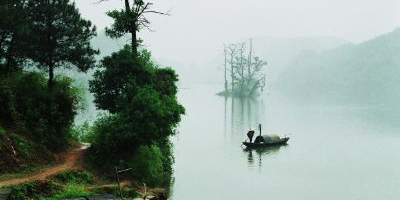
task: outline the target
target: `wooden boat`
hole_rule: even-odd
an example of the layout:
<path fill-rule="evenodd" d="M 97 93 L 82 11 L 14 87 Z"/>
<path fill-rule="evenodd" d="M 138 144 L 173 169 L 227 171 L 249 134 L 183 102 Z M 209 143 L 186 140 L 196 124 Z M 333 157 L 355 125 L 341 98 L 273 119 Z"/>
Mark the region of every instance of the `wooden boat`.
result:
<path fill-rule="evenodd" d="M 260 142 L 254 143 L 256 142 L 251 143 L 246 141 L 242 143 L 244 144 L 242 145 L 244 145 L 249 148 L 265 147 L 274 146 L 282 145 L 286 145 L 288 140 L 291 138 L 287 137 L 284 137 L 277 141 L 269 142 Z"/>
<path fill-rule="evenodd" d="M 259 129 L 259 134 L 254 141 L 255 142 L 250 142 L 244 141 L 242 144 L 249 148 L 265 147 L 282 145 L 286 145 L 286 144 L 289 139 L 289 137 L 280 138 L 280 136 L 272 134 L 270 135 L 261 135 L 261 124 L 258 125 Z M 252 138 L 254 133 L 255 132 L 251 130 L 248 134 L 248 137 Z M 249 136 L 250 132 L 252 134 Z"/>

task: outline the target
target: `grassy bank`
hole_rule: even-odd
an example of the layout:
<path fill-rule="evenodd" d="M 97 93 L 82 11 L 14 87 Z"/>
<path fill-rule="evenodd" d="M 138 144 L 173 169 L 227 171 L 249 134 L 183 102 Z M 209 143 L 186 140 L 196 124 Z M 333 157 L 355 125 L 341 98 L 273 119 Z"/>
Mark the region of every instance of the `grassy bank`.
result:
<path fill-rule="evenodd" d="M 116 185 L 107 180 L 105 180 L 87 171 L 81 170 L 68 170 L 59 173 L 51 177 L 46 180 L 27 182 L 17 185 L 8 187 L 11 191 L 9 198 L 9 200 L 56 200 L 68 198 L 73 198 L 85 196 L 89 196 L 103 194 L 115 194 L 119 191 Z M 140 196 L 135 188 L 131 186 L 125 185 L 122 189 L 124 197 L 133 198 Z"/>

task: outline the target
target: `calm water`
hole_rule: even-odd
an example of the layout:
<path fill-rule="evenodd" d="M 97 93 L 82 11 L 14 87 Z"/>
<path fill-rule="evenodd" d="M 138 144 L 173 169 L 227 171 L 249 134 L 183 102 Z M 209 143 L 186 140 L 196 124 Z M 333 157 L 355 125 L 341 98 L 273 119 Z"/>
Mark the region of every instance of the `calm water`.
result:
<path fill-rule="evenodd" d="M 229 200 L 250 199 L 297 200 L 359 200 L 400 199 L 400 109 L 378 109 L 343 106 L 310 106 L 290 104 L 276 93 L 272 92 L 257 99 L 244 101 L 228 99 L 214 95 L 220 89 L 220 85 L 195 85 L 180 91 L 179 99 L 187 109 L 187 113 L 184 117 L 179 128 L 179 135 L 174 138 L 176 163 L 174 175 L 175 179 L 172 189 L 172 200 L 195 200 L 218 199 Z M 258 123 L 263 123 L 263 133 L 272 133 L 291 136 L 290 145 L 259 151 L 243 149 L 240 145 L 249 126 L 256 127 Z"/>

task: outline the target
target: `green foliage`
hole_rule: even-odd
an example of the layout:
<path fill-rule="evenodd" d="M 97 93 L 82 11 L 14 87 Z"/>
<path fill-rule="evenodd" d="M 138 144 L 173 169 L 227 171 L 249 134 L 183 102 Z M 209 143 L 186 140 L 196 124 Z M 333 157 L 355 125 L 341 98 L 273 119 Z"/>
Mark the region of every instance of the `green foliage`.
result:
<path fill-rule="evenodd" d="M 86 190 L 85 191 L 85 186 L 81 184 L 72 183 L 68 183 L 63 189 L 63 190 L 56 193 L 50 197 L 42 198 L 39 199 L 42 200 L 57 200 L 69 198 L 75 198 L 85 196 L 90 196 L 92 193 Z"/>
<path fill-rule="evenodd" d="M 81 170 L 67 170 L 59 173 L 52 177 L 52 179 L 58 182 L 64 183 L 69 183 L 84 184 L 93 183 L 94 179 L 94 177 L 91 173 Z"/>
<path fill-rule="evenodd" d="M 31 159 L 31 157 L 34 151 L 34 146 L 33 148 L 32 143 L 27 140 L 23 137 L 19 135 L 13 134 L 11 134 L 11 139 L 14 143 L 14 147 L 18 153 L 20 157 L 21 157 L 24 159 Z"/>
<path fill-rule="evenodd" d="M 112 38 L 119 38 L 126 34 L 130 32 L 132 28 L 131 25 L 131 24 L 135 23 L 131 21 L 134 19 L 125 11 L 127 10 L 123 10 L 117 11 L 119 10 L 115 10 L 107 12 L 107 15 L 114 20 L 114 22 L 110 28 L 107 27 L 105 30 L 106 30 L 106 34 Z"/>
<path fill-rule="evenodd" d="M 0 127 L 0 170 L 1 174 L 0 179 L 7 178 L 11 178 L 32 172 L 39 170 L 36 167 L 40 165 L 47 164 L 53 160 L 46 148 L 41 146 L 33 142 L 25 136 L 20 135 L 13 132 Z M 8 173 L 13 173 L 18 172 L 17 174 L 5 174 Z"/>
<path fill-rule="evenodd" d="M 133 174 L 135 179 L 148 185 L 152 187 L 158 186 L 164 183 L 164 179 L 163 156 L 160 148 L 155 145 L 148 146 L 144 145 L 139 147 L 136 154 L 130 159 L 127 162 L 128 165 L 133 168 Z"/>
<path fill-rule="evenodd" d="M 27 21 L 25 9 L 26 5 L 26 1 L 22 0 L 3 0 L 0 4 L 0 18 L 3 20 L 0 20 L 0 74 L 8 74 L 21 68 L 20 64 L 22 60 L 26 55 L 26 51 L 25 39 L 29 32 L 27 28 Z"/>
<path fill-rule="evenodd" d="M 147 52 L 142 52 L 137 58 L 133 55 L 128 46 L 125 46 L 125 48 L 104 58 L 101 62 L 100 67 L 105 70 L 97 70 L 94 74 L 94 80 L 90 81 L 90 91 L 94 93 L 96 106 L 101 109 L 110 111 L 111 113 L 115 113 L 123 109 L 122 105 L 119 102 L 121 97 L 130 83 L 134 82 L 142 85 L 148 82 L 154 71 L 153 64 L 150 60 L 150 54 Z"/>
<path fill-rule="evenodd" d="M 139 138 L 135 132 L 130 132 L 128 127 L 125 123 L 127 120 L 123 118 L 118 115 L 112 115 L 110 116 L 106 116 L 101 118 L 96 121 L 93 127 L 93 132 L 95 133 L 91 139 L 91 146 L 89 150 L 92 160 L 99 167 L 105 169 L 111 169 L 115 163 L 117 163 L 123 157 L 122 154 L 132 154 L 132 148 L 134 148 L 137 143 L 131 144 L 132 139 Z M 104 161 L 108 161 L 105 164 Z"/>
<path fill-rule="evenodd" d="M 112 18 L 114 22 L 111 27 L 106 27 L 106 34 L 112 38 L 117 38 L 121 37 L 126 34 L 130 33 L 132 37 L 131 40 L 131 49 L 133 54 L 138 54 L 137 47 L 141 41 L 137 38 L 137 34 L 143 27 L 149 29 L 150 25 L 150 20 L 145 16 L 150 13 L 157 14 L 168 15 L 168 13 L 164 13 L 152 10 L 151 9 L 152 3 L 147 2 L 147 3 L 143 0 L 135 0 L 133 1 L 125 0 L 125 10 L 115 10 L 107 12 L 107 15 Z"/>
<path fill-rule="evenodd" d="M 175 129 L 185 110 L 178 102 L 176 98 L 177 88 L 175 83 L 178 79 L 173 69 L 163 69 L 157 67 L 151 60 L 150 52 L 143 51 L 136 55 L 130 51 L 129 46 L 109 57 L 104 58 L 101 65 L 104 69 L 96 71 L 94 80 L 90 82 L 90 88 L 96 98 L 96 105 L 100 108 L 108 110 L 111 114 L 100 119 L 95 123 L 93 128 L 92 145 L 90 150 L 93 161 L 103 168 L 110 168 L 121 161 L 127 161 L 128 166 L 136 162 L 143 166 L 145 171 L 137 172 L 135 167 L 133 173 L 139 174 L 144 181 L 148 181 L 155 185 L 166 182 L 169 178 L 168 174 L 172 172 L 171 165 L 173 161 L 170 145 L 168 141 L 168 137 L 175 134 Z M 146 161 L 148 155 L 155 159 Z M 109 165 L 103 165 L 106 160 Z M 149 167 L 153 164 L 155 168 Z"/>
<path fill-rule="evenodd" d="M 90 190 L 92 192 L 99 195 L 106 194 L 118 194 L 115 196 L 119 196 L 119 190 L 118 186 L 114 185 L 115 186 L 105 187 L 95 187 Z M 137 197 L 142 197 L 142 194 L 141 196 L 136 188 L 137 187 L 126 186 L 122 185 L 124 186 L 121 186 L 122 195 L 127 199 L 129 199 Z"/>
<path fill-rule="evenodd" d="M 92 127 L 90 126 L 88 121 L 86 121 L 81 125 L 74 125 L 71 129 L 71 137 L 76 141 L 89 143 L 91 142 L 91 138 L 93 134 Z"/>
<path fill-rule="evenodd" d="M 95 60 L 94 55 L 100 53 L 92 48 L 90 41 L 96 34 L 96 29 L 91 22 L 83 19 L 75 5 L 68 0 L 52 0 L 48 1 L 36 0 L 29 0 L 27 7 L 27 14 L 29 22 L 30 38 L 28 42 L 28 57 L 33 61 L 39 65 L 37 66 L 49 72 L 49 86 L 52 86 L 54 68 L 76 66 L 80 71 L 85 71 L 94 66 Z"/>
<path fill-rule="evenodd" d="M 3 118 L 2 121 L 6 121 L 10 123 L 24 127 L 30 132 L 30 137 L 51 150 L 58 150 L 64 147 L 70 137 L 69 132 L 81 99 L 79 89 L 72 86 L 72 79 L 61 77 L 57 78 L 53 90 L 47 90 L 46 79 L 43 74 L 35 73 L 16 73 L 9 77 L 0 81 L 0 87 L 5 87 L 7 92 L 0 92 L 0 101 L 4 102 L 5 106 L 0 109 L 0 114 Z"/>
<path fill-rule="evenodd" d="M 10 119 L 15 120 L 16 116 L 16 112 L 15 107 L 16 109 L 15 102 L 15 95 L 9 85 L 4 81 L 0 81 L 0 105 L 3 105 L 1 106 L 0 107 L 0 120 L 5 121 L 3 120 Z"/>
<path fill-rule="evenodd" d="M 0 139 L 1 139 L 5 136 L 6 130 L 0 126 Z"/>
<path fill-rule="evenodd" d="M 140 180 L 154 186 L 165 183 L 172 171 L 171 166 L 173 159 L 170 146 L 167 138 L 175 133 L 175 129 L 185 111 L 176 98 L 177 88 L 175 84 L 179 79 L 173 69 L 161 69 L 152 62 L 150 53 L 145 50 L 138 52 L 137 48 L 138 44 L 137 33 L 143 26 L 148 28 L 150 21 L 144 16 L 148 13 L 165 14 L 150 9 L 152 3 L 146 3 L 142 0 L 129 1 L 125 0 L 125 10 L 114 10 L 106 14 L 115 20 L 111 27 L 106 29 L 106 34 L 114 39 L 130 33 L 132 37 L 132 42 L 130 46 L 126 46 L 121 50 L 103 59 L 98 70 L 94 73 L 94 80 L 90 81 L 90 91 L 94 93 L 96 106 L 101 109 L 109 111 L 109 115 L 101 118 L 95 122 L 92 134 L 89 134 L 92 144 L 89 151 L 93 162 L 103 169 L 110 169 L 115 165 L 125 164 L 134 167 L 133 173 L 138 176 Z"/>
<path fill-rule="evenodd" d="M 92 195 L 92 192 L 87 191 L 85 188 L 87 184 L 93 183 L 94 179 L 93 175 L 88 172 L 79 170 L 70 170 L 61 172 L 52 177 L 51 180 L 44 181 L 40 181 L 26 182 L 19 185 L 12 186 L 10 187 L 11 191 L 10 195 L 9 200 L 29 200 L 33 199 L 40 200 L 58 200 L 68 198 L 73 198 Z"/>
<path fill-rule="evenodd" d="M 13 186 L 11 188 L 11 192 L 9 197 L 8 200 L 23 200 L 40 199 L 44 197 L 49 197 L 53 196 L 56 192 L 61 190 L 62 188 L 61 186 L 53 182 L 49 181 L 35 181 L 33 182 L 26 182 L 22 184 Z"/>
<path fill-rule="evenodd" d="M 11 187 L 11 192 L 8 200 L 33 200 L 31 199 L 40 200 L 58 200 L 68 198 L 74 198 L 84 196 L 88 196 L 93 194 L 85 189 L 85 185 L 76 183 L 70 182 L 64 185 L 58 183 L 53 181 L 34 181 L 32 182 L 26 182 L 22 184 Z"/>

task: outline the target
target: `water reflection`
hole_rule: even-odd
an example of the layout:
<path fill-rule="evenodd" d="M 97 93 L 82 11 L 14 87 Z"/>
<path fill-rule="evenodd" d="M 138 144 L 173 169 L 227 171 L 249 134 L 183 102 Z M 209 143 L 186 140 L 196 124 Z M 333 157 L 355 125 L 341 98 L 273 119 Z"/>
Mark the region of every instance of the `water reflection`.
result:
<path fill-rule="evenodd" d="M 276 146 L 257 148 L 244 148 L 243 150 L 244 154 L 247 154 L 247 161 L 249 166 L 253 166 L 257 165 L 260 169 L 261 167 L 263 162 L 262 161 L 263 157 L 270 156 L 277 154 L 280 148 L 284 148 L 288 146 L 289 145 L 284 145 L 280 146 Z"/>
<path fill-rule="evenodd" d="M 257 128 L 259 123 L 264 124 L 265 122 L 265 117 L 264 100 L 261 98 L 230 98 L 224 97 L 224 138 L 232 143 L 240 145 L 241 142 L 247 138 L 246 134 L 249 128 L 258 129 Z M 242 152 L 246 153 L 242 155 L 247 156 L 248 167 L 252 167 L 257 166 L 261 167 L 263 162 L 262 161 L 263 157 L 272 156 L 270 155 L 276 154 L 281 147 L 279 146 L 275 146 L 271 147 L 257 148 L 254 149 L 244 148 Z M 265 128 L 263 128 L 263 134 L 267 134 Z M 229 138 L 227 138 L 229 132 L 231 134 Z M 257 130 L 255 137 L 259 134 Z"/>
<path fill-rule="evenodd" d="M 230 98 L 230 102 L 225 96 L 224 101 L 224 131 L 226 135 L 227 131 L 237 135 L 245 135 L 245 131 L 246 131 L 251 127 L 256 128 L 258 124 L 262 122 L 263 120 L 264 100 L 261 98 Z M 230 124 L 229 130 L 226 125 L 228 120 Z M 228 111 L 229 106 L 230 110 Z"/>
<path fill-rule="evenodd" d="M 270 198 L 276 200 L 294 199 L 298 200 L 321 199 L 361 199 L 365 200 L 388 199 L 400 199 L 400 192 L 397 188 L 400 184 L 400 160 L 396 152 L 400 152 L 400 122 L 400 109 L 385 109 L 365 108 L 335 105 L 310 105 L 287 103 L 287 97 L 278 95 L 264 96 L 260 98 L 242 100 L 220 97 L 209 93 L 220 89 L 213 85 L 196 85 L 195 89 L 180 91 L 180 99 L 187 111 L 178 130 L 182 133 L 174 141 L 175 151 L 174 182 L 172 200 L 236 199 L 265 199 L 265 193 Z M 246 137 L 248 126 L 255 128 L 258 123 L 263 124 L 263 134 L 276 133 L 280 135 L 293 134 L 288 146 L 274 147 L 263 149 L 243 149 L 239 147 Z"/>

